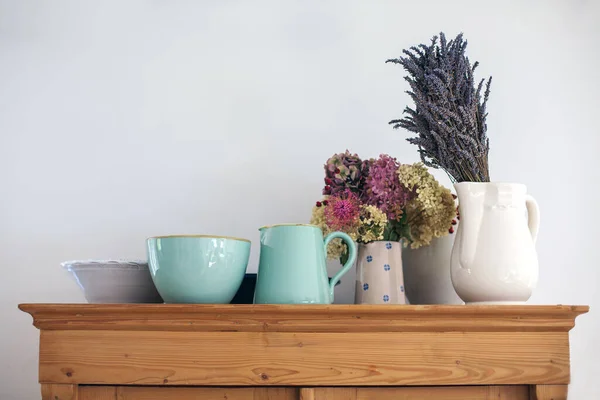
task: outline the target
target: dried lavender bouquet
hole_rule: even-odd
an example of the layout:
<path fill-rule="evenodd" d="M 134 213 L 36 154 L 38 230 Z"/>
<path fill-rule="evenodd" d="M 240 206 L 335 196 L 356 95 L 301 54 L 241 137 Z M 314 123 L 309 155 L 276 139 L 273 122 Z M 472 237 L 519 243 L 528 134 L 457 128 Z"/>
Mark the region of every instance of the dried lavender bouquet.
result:
<path fill-rule="evenodd" d="M 409 82 L 411 90 L 407 92 L 415 102 L 415 108 L 405 107 L 404 112 L 406 117 L 388 122 L 396 129 L 402 127 L 418 135 L 407 140 L 411 143 L 417 145 L 423 163 L 428 166 L 445 170 L 453 182 L 471 181 L 476 182 L 489 182 L 488 154 L 489 150 L 489 140 L 486 134 L 486 105 L 490 93 L 491 77 L 487 81 L 483 95 L 483 102 L 481 97 L 485 78 L 475 87 L 474 74 L 478 61 L 471 65 L 465 54 L 467 43 L 462 34 L 447 42 L 443 31 L 439 38 L 434 35 L 429 46 L 422 44 L 403 50 L 403 56 L 385 61 L 402 65 L 409 75 L 404 78 Z"/>

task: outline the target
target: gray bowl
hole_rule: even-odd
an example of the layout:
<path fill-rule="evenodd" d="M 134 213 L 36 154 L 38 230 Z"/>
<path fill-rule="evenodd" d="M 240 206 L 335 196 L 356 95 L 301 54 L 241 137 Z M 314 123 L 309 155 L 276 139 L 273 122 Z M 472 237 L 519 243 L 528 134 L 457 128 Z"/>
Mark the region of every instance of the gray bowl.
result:
<path fill-rule="evenodd" d="M 163 303 L 163 300 L 156 289 L 151 277 L 147 263 L 143 261 L 113 260 L 86 260 L 84 261 L 69 261 L 60 263 L 66 271 L 70 272 L 75 281 L 81 289 L 88 303 Z"/>

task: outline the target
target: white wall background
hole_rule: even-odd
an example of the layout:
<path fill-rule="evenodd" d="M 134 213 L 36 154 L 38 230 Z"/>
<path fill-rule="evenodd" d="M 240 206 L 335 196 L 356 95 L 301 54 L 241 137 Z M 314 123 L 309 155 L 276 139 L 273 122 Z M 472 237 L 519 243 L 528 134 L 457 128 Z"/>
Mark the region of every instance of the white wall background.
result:
<path fill-rule="evenodd" d="M 442 29 L 451 37 L 463 30 L 469 42 L 469 57 L 480 62 L 479 77 L 494 75 L 489 111 L 492 180 L 525 182 L 542 207 L 542 225 L 538 245 L 541 268 L 540 283 L 530 303 L 591 304 L 592 312 L 579 318 L 571 334 L 573 371 L 570 399 L 600 399 L 600 365 L 598 273 L 598 180 L 600 61 L 599 1 L 281 1 L 25 1 L 0 0 L 0 274 L 0 400 L 39 399 L 36 368 L 38 335 L 29 316 L 16 310 L 20 302 L 83 302 L 83 295 L 58 265 L 62 260 L 82 258 L 144 258 L 144 239 L 150 235 L 177 233 L 209 233 L 248 237 L 254 242 L 249 270 L 256 271 L 258 227 L 269 223 L 306 221 L 322 187 L 322 164 L 331 154 L 348 149 L 369 158 L 385 151 L 405 162 L 417 161 L 416 149 L 404 141 L 406 134 L 387 125 L 407 104 L 401 68 L 383 62 L 399 55 L 403 48 L 426 41 Z M 348 289 L 337 299 L 349 302 L 353 295 Z"/>

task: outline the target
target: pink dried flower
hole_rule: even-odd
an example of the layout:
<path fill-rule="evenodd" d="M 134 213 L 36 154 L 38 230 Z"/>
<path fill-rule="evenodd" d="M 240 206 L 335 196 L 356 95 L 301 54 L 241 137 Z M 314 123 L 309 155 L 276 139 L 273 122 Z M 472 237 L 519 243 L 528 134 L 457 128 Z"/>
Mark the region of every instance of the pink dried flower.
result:
<path fill-rule="evenodd" d="M 397 172 L 400 165 L 396 159 L 386 154 L 381 154 L 379 159 L 371 161 L 370 165 L 369 174 L 366 179 L 363 199 L 366 203 L 377 207 L 386 214 L 389 220 L 400 220 L 403 209 L 412 196 L 412 192 L 405 188 L 399 181 Z"/>
<path fill-rule="evenodd" d="M 361 203 L 356 194 L 347 188 L 346 190 L 335 195 L 329 196 L 327 206 L 324 211 L 324 215 L 326 223 L 332 230 L 338 230 L 346 232 L 352 231 L 357 227 L 359 222 L 360 208 Z"/>

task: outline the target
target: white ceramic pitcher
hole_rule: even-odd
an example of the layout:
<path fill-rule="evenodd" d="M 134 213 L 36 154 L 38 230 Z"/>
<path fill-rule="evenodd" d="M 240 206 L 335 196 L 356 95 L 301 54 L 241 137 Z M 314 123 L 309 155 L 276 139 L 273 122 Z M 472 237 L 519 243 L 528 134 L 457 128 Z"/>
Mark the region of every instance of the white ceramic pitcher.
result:
<path fill-rule="evenodd" d="M 457 232 L 451 258 L 451 276 L 453 285 L 458 295 L 467 303 L 504 304 L 518 304 L 526 302 L 530 297 L 537 284 L 539 272 L 539 268 L 535 245 L 539 224 L 539 208 L 534 198 L 526 194 L 526 186 L 521 184 L 462 182 L 455 184 L 459 202 L 460 223 Z"/>

